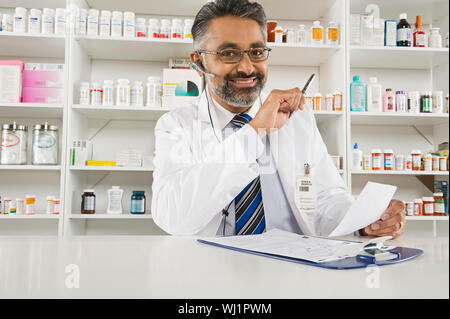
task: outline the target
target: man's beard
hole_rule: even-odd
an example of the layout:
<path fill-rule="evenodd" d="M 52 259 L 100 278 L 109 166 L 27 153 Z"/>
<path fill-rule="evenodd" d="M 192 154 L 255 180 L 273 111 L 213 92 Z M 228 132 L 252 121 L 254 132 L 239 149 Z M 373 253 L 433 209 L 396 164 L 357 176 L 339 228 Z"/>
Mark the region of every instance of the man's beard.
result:
<path fill-rule="evenodd" d="M 224 81 L 223 85 L 218 87 L 211 85 L 213 92 L 221 99 L 227 103 L 231 106 L 236 107 L 248 107 L 252 105 L 258 97 L 264 86 L 264 75 L 258 72 L 255 72 L 249 75 L 245 75 L 247 74 L 240 72 L 235 75 L 228 74 L 224 77 Z M 257 78 L 255 86 L 251 87 L 238 88 L 230 84 L 230 80 L 237 78 L 245 79 L 246 78 L 251 78 L 253 77 Z"/>

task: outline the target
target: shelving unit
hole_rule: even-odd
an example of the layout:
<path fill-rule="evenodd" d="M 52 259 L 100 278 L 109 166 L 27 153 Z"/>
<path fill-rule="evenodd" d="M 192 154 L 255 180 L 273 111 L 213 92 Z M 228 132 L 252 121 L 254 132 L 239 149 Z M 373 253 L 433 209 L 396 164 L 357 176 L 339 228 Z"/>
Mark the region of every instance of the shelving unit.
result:
<path fill-rule="evenodd" d="M 15 120 L 29 125 L 46 120 L 60 125 L 60 166 L 25 166 L 0 165 L 0 179 L 14 182 L 7 187 L 0 185 L 0 195 L 12 191 L 11 197 L 21 194 L 25 186 L 41 198 L 39 211 L 44 211 L 43 203 L 48 192 L 58 193 L 61 199 L 61 215 L 0 216 L 0 233 L 61 235 L 159 234 L 164 233 L 153 223 L 150 210 L 153 167 L 72 167 L 67 159 L 73 139 L 90 139 L 94 145 L 94 160 L 113 160 L 121 149 L 141 149 L 145 156 L 152 156 L 154 149 L 154 129 L 157 120 L 171 108 L 128 107 L 80 105 L 78 95 L 80 82 L 101 82 L 106 79 L 126 78 L 145 82 L 148 76 L 162 76 L 162 69 L 168 67 L 169 58 L 188 57 L 192 49 L 192 40 L 168 40 L 108 38 L 73 35 L 73 28 L 69 28 L 66 36 L 0 33 L 0 58 L 19 59 L 28 62 L 65 63 L 66 80 L 64 105 L 21 104 L 0 104 L 0 120 L 5 123 Z M 344 93 L 344 112 L 313 112 L 329 154 L 343 156 L 343 168 L 339 172 L 353 194 L 358 194 L 368 180 L 399 185 L 398 198 L 404 200 L 416 196 L 430 194 L 426 185 L 437 179 L 448 180 L 448 172 L 351 172 L 351 150 L 355 140 L 367 153 L 372 148 L 391 148 L 405 154 L 413 148 L 427 149 L 440 143 L 442 138 L 448 140 L 448 114 L 382 114 L 349 112 L 349 86 L 352 74 L 360 74 L 365 81 L 374 74 L 384 86 L 409 90 L 442 90 L 448 93 L 448 48 L 437 49 L 423 48 L 386 48 L 350 46 L 347 17 L 352 13 L 361 12 L 369 2 L 380 5 L 382 17 L 397 18 L 400 11 L 406 10 L 411 17 L 424 8 L 423 20 L 441 26 L 441 34 L 448 29 L 448 16 L 432 15 L 449 3 L 441 0 L 418 1 L 356 0 L 324 0 L 312 2 L 305 0 L 284 0 L 282 4 L 267 0 L 261 0 L 268 19 L 277 19 L 281 25 L 296 26 L 301 23 L 309 27 L 314 20 L 321 20 L 323 25 L 332 20 L 338 22 L 340 27 L 340 46 L 320 46 L 267 43 L 272 50 L 269 59 L 269 77 L 265 90 L 301 87 L 312 72 L 317 76 L 309 91 L 310 95 L 320 91 L 323 95 L 337 90 Z M 137 12 L 137 16 L 163 18 L 170 17 L 193 18 L 205 1 L 201 0 L 183 1 L 179 0 L 151 1 L 130 0 L 126 2 L 103 0 L 4 0 L 0 6 L 10 11 L 15 7 L 78 7 Z M 113 185 L 119 185 L 124 191 L 123 203 L 125 213 L 121 215 L 106 215 L 106 191 Z M 93 215 L 80 214 L 81 195 L 84 189 L 95 187 L 97 198 L 97 213 Z M 145 190 L 147 202 L 145 215 L 129 215 L 130 197 L 132 190 Z M 407 217 L 413 223 L 448 223 L 448 217 Z M 397 134 L 400 140 L 391 138 Z"/>

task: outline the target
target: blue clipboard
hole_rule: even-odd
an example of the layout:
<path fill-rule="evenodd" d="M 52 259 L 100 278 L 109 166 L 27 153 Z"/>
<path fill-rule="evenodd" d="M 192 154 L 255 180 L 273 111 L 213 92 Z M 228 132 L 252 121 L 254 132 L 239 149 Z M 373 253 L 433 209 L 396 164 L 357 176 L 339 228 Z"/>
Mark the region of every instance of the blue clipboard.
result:
<path fill-rule="evenodd" d="M 323 268 L 340 270 L 349 269 L 365 268 L 370 265 L 375 265 L 379 266 L 392 265 L 411 260 L 423 254 L 423 250 L 412 248 L 400 247 L 396 247 L 387 251 L 396 255 L 396 258 L 388 260 L 378 261 L 376 259 L 361 255 L 357 255 L 353 257 L 346 257 L 348 258 L 333 261 L 318 263 L 296 258 L 273 254 L 266 253 L 250 250 L 220 244 L 200 239 L 197 239 L 198 242 L 205 244 L 237 251 L 260 256 L 282 260 L 312 266 Z"/>

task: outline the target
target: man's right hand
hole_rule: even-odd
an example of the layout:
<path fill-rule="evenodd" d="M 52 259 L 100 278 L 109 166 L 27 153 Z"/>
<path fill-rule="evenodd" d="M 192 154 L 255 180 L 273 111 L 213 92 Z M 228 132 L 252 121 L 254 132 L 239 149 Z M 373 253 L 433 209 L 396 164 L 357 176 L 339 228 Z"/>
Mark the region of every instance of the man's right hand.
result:
<path fill-rule="evenodd" d="M 263 104 L 255 116 L 249 123 L 261 137 L 269 133 L 271 129 L 278 129 L 282 127 L 290 117 L 291 113 L 297 111 L 298 109 L 303 110 L 304 100 L 304 96 L 299 88 L 295 88 L 288 90 L 272 90 Z"/>

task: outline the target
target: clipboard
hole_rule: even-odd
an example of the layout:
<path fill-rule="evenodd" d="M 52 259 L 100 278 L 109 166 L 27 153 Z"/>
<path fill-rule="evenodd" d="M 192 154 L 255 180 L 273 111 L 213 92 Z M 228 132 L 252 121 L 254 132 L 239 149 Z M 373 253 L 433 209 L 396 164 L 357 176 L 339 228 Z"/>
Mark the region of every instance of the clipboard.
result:
<path fill-rule="evenodd" d="M 383 241 L 386 240 L 387 237 L 377 238 L 364 246 L 364 250 L 355 256 L 337 260 L 325 262 L 312 262 L 307 260 L 280 255 L 267 253 L 230 246 L 217 243 L 201 239 L 196 240 L 201 243 L 232 250 L 260 256 L 282 260 L 322 268 L 339 270 L 365 268 L 371 265 L 383 266 L 396 264 L 408 261 L 418 257 L 423 254 L 423 250 L 414 248 L 400 247 L 394 247 L 390 249 L 383 249 Z M 385 253 L 389 253 L 393 255 L 393 258 L 379 260 L 377 256 Z"/>

